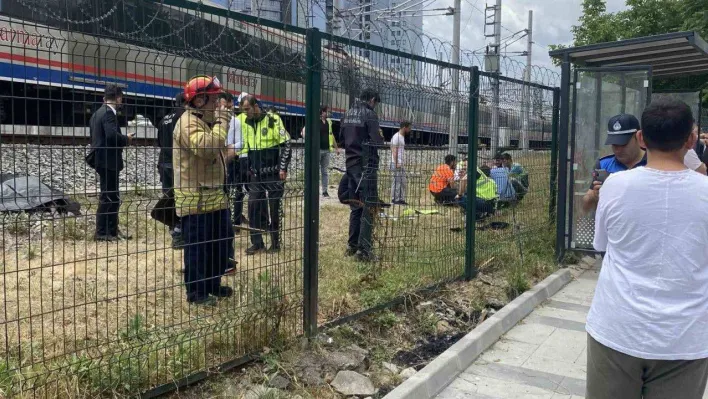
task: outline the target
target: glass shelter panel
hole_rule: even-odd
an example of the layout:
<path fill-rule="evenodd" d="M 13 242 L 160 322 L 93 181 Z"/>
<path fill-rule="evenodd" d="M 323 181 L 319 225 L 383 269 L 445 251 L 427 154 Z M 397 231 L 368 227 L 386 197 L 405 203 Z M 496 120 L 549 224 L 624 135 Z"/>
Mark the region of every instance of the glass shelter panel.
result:
<path fill-rule="evenodd" d="M 583 209 L 583 198 L 591 186 L 593 173 L 598 159 L 612 154 L 612 146 L 604 146 L 607 135 L 607 122 L 612 116 L 622 113 L 634 114 L 638 119 L 650 98 L 650 70 L 647 68 L 638 70 L 582 69 L 576 70 L 573 103 L 573 116 L 571 124 L 571 142 L 572 147 L 571 158 L 572 168 L 571 172 L 572 192 L 569 217 L 571 221 L 570 248 L 593 250 L 594 224 L 594 209 Z"/>

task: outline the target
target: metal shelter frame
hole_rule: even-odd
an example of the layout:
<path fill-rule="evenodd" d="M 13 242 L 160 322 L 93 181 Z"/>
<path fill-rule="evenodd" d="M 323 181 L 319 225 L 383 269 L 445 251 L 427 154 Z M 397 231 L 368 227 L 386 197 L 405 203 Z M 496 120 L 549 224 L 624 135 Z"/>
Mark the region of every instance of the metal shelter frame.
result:
<path fill-rule="evenodd" d="M 578 72 L 610 72 L 619 74 L 623 105 L 625 97 L 624 73 L 645 71 L 648 79 L 646 104 L 651 101 L 651 89 L 653 80 L 678 76 L 699 75 L 708 74 L 708 44 L 695 32 L 676 32 L 659 35 L 560 49 L 549 52 L 550 56 L 561 61 L 560 109 L 558 136 L 558 171 L 556 207 L 556 256 L 560 262 L 568 249 L 577 250 L 571 243 L 572 235 L 572 202 L 574 187 L 573 172 L 577 165 L 574 164 L 575 138 L 576 85 Z M 701 86 L 688 89 L 701 90 Z M 596 91 L 598 97 L 602 92 Z M 602 100 L 598 98 L 598 105 Z"/>

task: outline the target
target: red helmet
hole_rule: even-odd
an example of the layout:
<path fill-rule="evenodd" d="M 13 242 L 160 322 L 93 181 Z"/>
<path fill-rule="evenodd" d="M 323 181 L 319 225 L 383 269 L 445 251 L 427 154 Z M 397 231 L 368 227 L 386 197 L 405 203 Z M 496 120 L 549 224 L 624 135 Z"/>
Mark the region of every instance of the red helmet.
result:
<path fill-rule="evenodd" d="M 199 94 L 218 94 L 224 91 L 217 77 L 197 76 L 189 80 L 185 86 L 184 91 L 184 97 L 186 102 L 190 102 L 193 98 Z"/>

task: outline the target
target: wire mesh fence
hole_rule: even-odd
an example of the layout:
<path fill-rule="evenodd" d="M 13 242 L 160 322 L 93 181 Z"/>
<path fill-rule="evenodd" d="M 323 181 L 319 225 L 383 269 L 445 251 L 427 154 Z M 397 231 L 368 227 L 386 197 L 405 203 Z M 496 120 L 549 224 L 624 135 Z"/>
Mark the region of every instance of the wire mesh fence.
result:
<path fill-rule="evenodd" d="M 86 2 L 11 0 L 0 3 L 0 86 L 4 117 L 1 124 L 0 287 L 4 299 L 0 313 L 0 394 L 21 397 L 69 397 L 154 395 L 243 363 L 277 340 L 312 334 L 318 325 L 339 320 L 431 285 L 457 279 L 474 269 L 533 263 L 534 251 L 545 242 L 554 175 L 552 121 L 556 116 L 551 88 L 519 82 L 430 59 L 255 18 L 192 2 L 135 0 Z M 345 115 L 363 101 L 365 89 L 381 98 L 369 108 L 376 115 L 376 127 L 362 144 L 357 165 L 348 136 L 358 128 Z M 341 182 L 348 176 L 367 188 L 360 202 L 340 204 Z M 356 212 L 367 229 L 358 229 L 369 245 L 361 248 L 347 223 Z M 475 173 L 477 198 L 467 199 L 467 173 Z"/>

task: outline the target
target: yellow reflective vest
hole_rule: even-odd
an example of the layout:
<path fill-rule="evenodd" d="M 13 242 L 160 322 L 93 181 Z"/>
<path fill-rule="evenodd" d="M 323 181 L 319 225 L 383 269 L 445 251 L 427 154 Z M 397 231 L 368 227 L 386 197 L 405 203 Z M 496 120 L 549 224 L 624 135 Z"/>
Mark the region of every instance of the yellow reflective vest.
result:
<path fill-rule="evenodd" d="M 276 115 L 266 114 L 261 120 L 253 123 L 245 119 L 242 125 L 242 132 L 244 144 L 244 150 L 248 155 L 251 166 L 258 174 L 267 174 L 274 173 L 280 170 L 287 170 L 291 154 L 289 143 L 290 137 L 283 124 L 281 119 Z M 283 153 L 281 155 L 281 148 L 284 144 Z"/>
<path fill-rule="evenodd" d="M 333 123 L 331 119 L 327 117 L 327 121 L 329 130 L 329 147 L 330 151 L 334 150 L 335 148 L 335 140 L 333 132 Z"/>
<path fill-rule="evenodd" d="M 476 182 L 476 197 L 485 200 L 489 200 L 496 199 L 497 195 L 497 186 L 495 181 L 484 174 L 481 169 L 477 166 L 477 172 L 480 176 Z"/>

